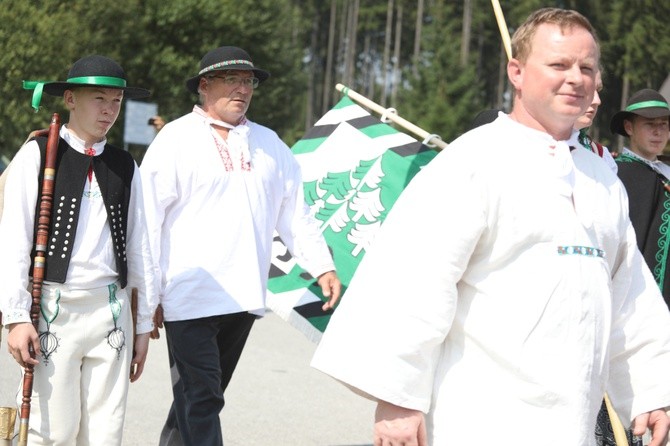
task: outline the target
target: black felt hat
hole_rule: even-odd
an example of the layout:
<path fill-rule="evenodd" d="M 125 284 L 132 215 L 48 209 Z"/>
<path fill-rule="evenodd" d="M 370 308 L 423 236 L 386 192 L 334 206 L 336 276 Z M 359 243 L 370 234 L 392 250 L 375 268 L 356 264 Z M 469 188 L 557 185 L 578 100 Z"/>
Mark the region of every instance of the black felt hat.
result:
<path fill-rule="evenodd" d="M 85 86 L 95 86 L 107 88 L 116 88 L 124 90 L 124 97 L 133 99 L 146 97 L 150 95 L 150 91 L 142 88 L 132 87 L 128 87 L 125 73 L 122 67 L 112 59 L 98 55 L 91 55 L 80 59 L 74 63 L 68 74 L 68 80 L 63 82 L 49 82 L 44 84 L 44 91 L 48 94 L 56 96 L 61 96 L 65 90 Z"/>
<path fill-rule="evenodd" d="M 98 55 L 92 55 L 81 58 L 74 63 L 69 71 L 67 81 L 46 82 L 42 81 L 23 81 L 23 89 L 34 89 L 33 98 L 33 107 L 37 109 L 41 99 L 42 91 L 50 95 L 61 96 L 66 90 L 81 87 L 96 87 L 120 89 L 124 91 L 124 97 L 132 99 L 147 97 L 151 94 L 149 90 L 141 88 L 127 86 L 127 80 L 123 68 L 113 60 L 107 57 Z"/>
<path fill-rule="evenodd" d="M 200 69 L 197 75 L 190 78 L 186 81 L 186 88 L 190 93 L 198 94 L 198 86 L 200 78 L 209 72 L 227 70 L 248 70 L 253 72 L 255 77 L 259 78 L 259 82 L 263 82 L 270 77 L 270 73 L 264 70 L 255 67 L 249 54 L 244 50 L 240 48 L 232 46 L 223 46 L 208 52 L 200 61 Z"/>
<path fill-rule="evenodd" d="M 624 120 L 629 119 L 634 115 L 637 115 L 649 118 L 654 118 L 670 116 L 670 108 L 666 99 L 659 93 L 652 89 L 642 89 L 633 94 L 628 101 L 625 109 L 614 114 L 610 123 L 610 129 L 612 133 L 618 134 L 624 136 L 629 136 L 626 132 L 624 126 Z"/>

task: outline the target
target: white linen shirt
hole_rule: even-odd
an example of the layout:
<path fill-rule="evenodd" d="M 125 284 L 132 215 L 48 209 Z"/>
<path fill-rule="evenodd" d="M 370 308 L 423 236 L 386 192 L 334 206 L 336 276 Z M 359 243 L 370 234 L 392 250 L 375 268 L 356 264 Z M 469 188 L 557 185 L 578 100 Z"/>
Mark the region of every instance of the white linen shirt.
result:
<path fill-rule="evenodd" d="M 6 182 L 4 201 L 4 211 L 0 226 L 0 307 L 5 325 L 20 322 L 30 322 L 31 296 L 29 290 L 30 257 L 33 247 L 34 221 L 38 190 L 38 178 L 41 161 L 39 146 L 35 141 L 30 141 L 19 150 L 12 161 Z M 107 214 L 96 178 L 94 173 L 91 181 L 87 180 L 84 188 L 75 238 L 65 284 L 53 284 L 73 289 L 92 289 L 113 283 L 118 279 L 110 229 L 107 218 Z M 152 317 L 158 302 L 154 286 L 153 267 L 148 236 L 145 225 L 141 181 L 139 170 L 135 164 L 130 197 L 127 245 L 128 287 L 138 287 L 138 309 L 136 334 L 149 333 L 153 328 Z M 60 135 L 76 152 L 85 153 L 84 143 L 63 125 L 60 130 Z M 97 156 L 103 153 L 106 139 L 93 145 Z"/>
<path fill-rule="evenodd" d="M 299 165 L 289 149 L 272 130 L 248 120 L 251 170 L 235 169 L 227 172 L 214 140 L 211 127 L 200 113 L 192 112 L 167 124 L 158 134 L 146 153 L 141 165 L 153 252 L 158 261 L 161 300 L 165 321 L 178 321 L 246 311 L 262 316 L 265 310 L 265 300 L 273 239 L 275 229 L 299 264 L 314 277 L 335 269 L 326 243 L 304 200 L 302 181 Z"/>
<path fill-rule="evenodd" d="M 483 425 L 499 444 L 577 446 L 594 444 L 595 420 L 606 390 L 623 419 L 670 404 L 670 315 L 636 246 L 624 188 L 610 168 L 576 141 L 555 141 L 548 135 L 521 125 L 503 115 L 494 122 L 474 130 L 457 139 L 414 178 L 395 205 L 354 276 L 313 357 L 313 366 L 367 395 L 426 413 L 430 445 L 489 444 L 492 438 L 482 432 Z M 580 147 L 570 153 L 565 151 L 568 144 Z"/>

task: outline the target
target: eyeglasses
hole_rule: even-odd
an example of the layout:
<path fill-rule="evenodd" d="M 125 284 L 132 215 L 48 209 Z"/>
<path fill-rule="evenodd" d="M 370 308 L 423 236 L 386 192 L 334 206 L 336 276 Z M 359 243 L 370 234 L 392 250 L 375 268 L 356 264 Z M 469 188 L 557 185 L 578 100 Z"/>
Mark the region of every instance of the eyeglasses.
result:
<path fill-rule="evenodd" d="M 222 76 L 212 75 L 207 77 L 207 79 L 211 79 L 215 78 L 220 79 L 224 82 L 225 85 L 234 86 L 238 86 L 243 85 L 256 89 L 259 84 L 259 79 L 255 77 L 244 77 L 236 75 L 228 75 Z"/>

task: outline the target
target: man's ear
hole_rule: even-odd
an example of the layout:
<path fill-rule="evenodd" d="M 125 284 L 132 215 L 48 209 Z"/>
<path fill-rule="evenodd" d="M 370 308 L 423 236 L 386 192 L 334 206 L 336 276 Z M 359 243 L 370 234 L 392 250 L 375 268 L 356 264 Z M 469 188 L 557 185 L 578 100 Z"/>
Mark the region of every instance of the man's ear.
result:
<path fill-rule="evenodd" d="M 65 90 L 64 95 L 63 93 L 64 103 L 66 107 L 70 111 L 74 109 L 75 103 L 74 92 L 71 90 Z"/>
<path fill-rule="evenodd" d="M 633 121 L 628 119 L 624 119 L 623 122 L 623 126 L 626 133 L 629 137 L 632 136 L 633 132 Z"/>
<path fill-rule="evenodd" d="M 205 76 L 201 76 L 199 80 L 198 87 L 197 89 L 199 93 L 203 91 L 206 91 L 208 85 L 208 81 L 206 77 L 205 79 Z"/>
<path fill-rule="evenodd" d="M 522 63 L 517 59 L 513 58 L 509 60 L 507 67 L 507 71 L 510 82 L 516 90 L 520 90 L 523 83 L 524 67 Z"/>

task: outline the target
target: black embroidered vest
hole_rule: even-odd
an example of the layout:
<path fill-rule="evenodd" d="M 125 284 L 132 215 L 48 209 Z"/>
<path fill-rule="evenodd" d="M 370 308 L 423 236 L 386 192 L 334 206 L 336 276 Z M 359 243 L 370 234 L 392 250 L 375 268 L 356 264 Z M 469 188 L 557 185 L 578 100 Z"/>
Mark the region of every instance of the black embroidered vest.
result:
<path fill-rule="evenodd" d="M 62 137 L 59 141 L 56 163 L 56 173 L 48 243 L 46 253 L 45 280 L 60 283 L 65 283 L 77 229 L 80 207 L 89 167 L 92 163 L 94 173 L 99 184 L 107 214 L 107 218 L 111 233 L 117 271 L 121 288 L 127 286 L 127 261 L 126 252 L 128 211 L 131 192 L 131 184 L 134 172 L 134 160 L 128 152 L 107 144 L 101 155 L 93 157 L 77 152 Z M 41 151 L 41 166 L 39 180 L 39 197 L 41 192 L 46 151 L 46 137 L 35 137 Z M 39 198 L 36 209 L 36 216 L 39 215 Z M 87 236 L 98 237 L 100 234 L 87 234 Z M 35 232 L 37 227 L 37 217 L 35 223 Z"/>

